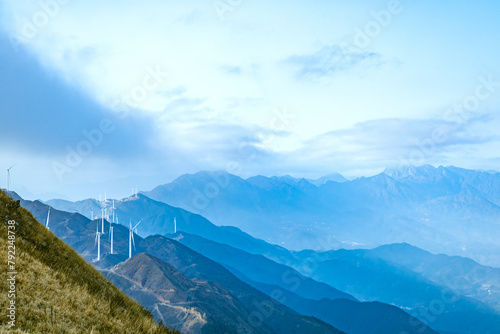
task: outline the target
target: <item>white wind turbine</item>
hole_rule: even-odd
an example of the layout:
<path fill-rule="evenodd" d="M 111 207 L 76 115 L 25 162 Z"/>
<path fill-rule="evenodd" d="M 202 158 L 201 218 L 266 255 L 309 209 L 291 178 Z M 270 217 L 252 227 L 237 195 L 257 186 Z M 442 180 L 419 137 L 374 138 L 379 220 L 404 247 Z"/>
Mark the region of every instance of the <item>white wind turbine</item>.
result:
<path fill-rule="evenodd" d="M 107 221 L 108 220 L 109 222 L 109 215 L 107 201 L 107 194 L 105 191 L 104 198 L 104 213 Z"/>
<path fill-rule="evenodd" d="M 101 209 L 101 215 L 102 229 L 102 233 L 104 233 L 104 209 Z"/>
<path fill-rule="evenodd" d="M 176 223 L 176 217 L 174 217 L 174 234 L 175 234 L 177 230 Z"/>
<path fill-rule="evenodd" d="M 7 191 L 10 191 L 10 185 L 11 181 L 10 170 L 15 166 L 13 165 L 7 169 Z"/>
<path fill-rule="evenodd" d="M 113 254 L 113 229 L 112 222 L 108 220 L 110 226 L 109 227 L 109 237 L 110 239 L 111 249 L 110 253 Z"/>
<path fill-rule="evenodd" d="M 114 249 L 113 245 L 114 245 L 113 241 L 114 235 L 113 229 L 114 229 L 111 225 L 110 227 L 110 236 L 111 252 L 109 253 L 113 254 L 114 253 Z M 118 225 L 118 216 L 116 216 L 116 222 Z"/>
<path fill-rule="evenodd" d="M 97 248 L 98 254 L 97 252 L 97 257 L 96 261 L 99 261 L 100 259 L 100 237 L 102 233 L 100 232 L 99 231 L 98 226 L 99 228 L 99 224 L 97 222 L 96 237 Z"/>
<path fill-rule="evenodd" d="M 137 226 L 142 222 L 142 218 L 132 229 L 131 221 L 130 220 L 129 227 L 129 258 L 133 257 L 132 256 L 132 243 L 134 246 L 135 249 L 135 243 L 133 235 L 134 234 L 134 230 L 137 231 Z"/>
<path fill-rule="evenodd" d="M 110 243 L 111 247 L 110 254 L 113 254 L 113 227 L 111 226 L 111 222 L 110 224 Z"/>
<path fill-rule="evenodd" d="M 49 229 L 50 231 L 49 224 L 50 212 L 50 208 L 49 206 L 48 211 L 46 222 L 46 225 L 45 225 L 48 231 Z"/>

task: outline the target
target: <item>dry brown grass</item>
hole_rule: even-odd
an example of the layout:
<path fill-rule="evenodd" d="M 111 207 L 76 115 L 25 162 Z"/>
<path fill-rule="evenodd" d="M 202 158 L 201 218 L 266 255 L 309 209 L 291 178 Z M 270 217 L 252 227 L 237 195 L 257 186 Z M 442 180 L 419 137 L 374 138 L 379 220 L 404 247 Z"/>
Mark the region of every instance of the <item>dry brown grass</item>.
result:
<path fill-rule="evenodd" d="M 5 311 L 9 301 L 7 294 L 7 221 L 13 220 L 17 221 L 16 242 L 16 263 L 17 277 L 16 288 L 17 292 L 16 303 L 17 312 L 16 328 L 33 333 L 132 333 L 146 333 L 151 334 L 178 333 L 156 323 L 150 313 L 121 292 L 74 251 L 41 225 L 35 218 L 4 193 L 0 191 L 0 284 L 1 325 L 6 325 L 8 320 L 5 316 Z M 0 332 L 7 332 L 4 327 Z"/>

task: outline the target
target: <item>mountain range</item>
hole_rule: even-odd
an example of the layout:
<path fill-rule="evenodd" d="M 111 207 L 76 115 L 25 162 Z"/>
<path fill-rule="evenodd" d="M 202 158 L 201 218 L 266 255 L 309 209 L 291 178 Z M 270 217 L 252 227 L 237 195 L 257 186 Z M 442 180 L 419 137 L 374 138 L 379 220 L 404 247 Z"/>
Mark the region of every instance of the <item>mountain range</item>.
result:
<path fill-rule="evenodd" d="M 225 303 L 226 307 L 232 305 L 231 311 L 233 322 L 223 322 L 225 312 L 223 307 L 209 309 L 215 313 L 209 313 L 193 327 L 193 333 L 220 333 L 221 329 L 233 332 L 240 329 L 247 333 L 307 333 L 311 332 L 341 334 L 339 330 L 315 318 L 301 315 L 240 280 L 223 267 L 173 240 L 157 235 L 144 239 L 135 234 L 135 247 L 133 253 L 146 253 L 162 261 L 149 261 L 153 265 L 165 268 L 165 263 L 173 266 L 175 271 L 170 270 L 171 275 L 165 276 L 168 270 L 163 270 L 164 281 L 159 284 L 169 284 L 164 278 L 168 277 L 173 282 L 175 276 L 179 277 L 183 275 L 189 280 L 200 280 L 218 285 L 218 293 L 206 285 L 208 290 L 213 292 L 208 300 L 221 301 L 225 293 L 228 299 L 238 303 Z M 128 249 L 128 229 L 120 224 L 113 224 L 115 241 L 115 254 L 110 254 L 109 221 L 104 222 L 105 229 L 101 239 L 100 249 L 104 255 L 101 261 L 95 261 L 97 254 L 94 235 L 97 227 L 102 225 L 100 218 L 92 221 L 78 213 L 72 213 L 51 209 L 50 227 L 52 231 L 100 269 L 124 292 L 144 290 L 144 286 L 134 284 L 134 275 L 125 280 L 123 273 L 131 271 L 119 267 L 112 268 L 127 259 Z M 208 311 L 202 308 L 192 310 L 191 306 L 172 308 L 165 308 L 150 296 L 146 300 L 138 299 L 146 307 L 150 307 L 157 320 L 177 318 L 180 310 L 181 314 L 194 314 Z M 13 193 L 9 193 L 20 201 L 21 205 L 29 210 L 43 222 L 48 213 L 49 206 L 38 201 L 25 201 Z M 190 317 L 186 317 L 183 321 L 172 322 L 174 328 L 184 329 L 189 328 Z M 206 302 L 207 297 L 197 301 L 201 303 Z M 182 294 L 189 291 L 177 291 Z"/>
<path fill-rule="evenodd" d="M 182 175 L 171 183 L 159 186 L 143 194 L 153 199 L 203 216 L 216 225 L 235 226 L 255 237 L 292 250 L 312 249 L 321 250 L 344 248 L 371 248 L 386 244 L 406 242 L 432 252 L 469 257 L 483 264 L 500 267 L 500 244 L 496 236 L 500 234 L 500 174 L 449 167 L 421 166 L 387 170 L 380 174 L 370 177 L 363 177 L 348 181 L 311 182 L 305 179 L 295 179 L 291 177 L 271 177 L 257 176 L 245 179 L 223 172 L 202 172 Z"/>
<path fill-rule="evenodd" d="M 483 262 L 495 263 L 496 256 L 482 250 L 497 247 L 492 237 L 498 227 L 495 220 L 498 209 L 498 174 L 447 167 L 422 166 L 418 168 L 394 169 L 372 177 L 349 181 L 336 174 L 316 180 L 297 179 L 289 176 L 273 177 L 256 176 L 245 180 L 224 172 L 202 172 L 184 175 L 171 183 L 131 197 L 100 202 L 93 199 L 79 201 L 53 200 L 45 202 L 55 207 L 51 212 L 51 229 L 91 262 L 96 258 L 94 237 L 96 228 L 102 225 L 102 213 L 107 231 L 114 225 L 116 254 L 110 255 L 109 233 L 101 236 L 104 258 L 94 264 L 123 290 L 144 297 L 142 303 L 152 311 L 158 321 L 168 319 L 175 323 L 174 327 L 198 333 L 210 329 L 207 323 L 222 329 L 224 324 L 234 325 L 214 310 L 208 310 L 198 303 L 199 295 L 182 292 L 175 297 L 180 304 L 166 306 L 164 298 L 153 289 L 145 277 L 138 279 L 145 270 L 163 278 L 165 286 L 177 284 L 171 276 L 182 277 L 183 286 L 192 286 L 194 291 L 217 302 L 223 296 L 233 301 L 229 305 L 242 305 L 224 313 L 239 314 L 242 319 L 259 310 L 254 307 L 270 298 L 278 316 L 262 323 L 268 332 L 276 332 L 290 315 L 304 327 L 330 325 L 347 333 L 391 333 L 403 330 L 407 332 L 437 329 L 441 333 L 499 333 L 499 269 L 482 265 L 463 256 L 436 255 L 432 253 L 473 254 Z M 278 245 L 267 242 L 277 237 L 296 235 L 303 243 L 302 232 L 318 243 L 309 250 L 289 250 L 285 240 Z M 133 266 L 127 266 L 128 224 L 140 222 L 134 254 L 143 253 Z M 38 201 L 20 201 L 43 222 L 49 207 Z M 216 226 L 200 212 L 211 213 L 228 222 L 228 226 Z M 369 332 L 362 319 L 379 319 Z M 419 239 L 419 246 L 425 245 L 429 253 L 406 242 Z M 266 234 L 266 241 L 255 238 L 248 230 Z M 150 264 L 137 272 L 140 261 Z M 386 240 L 405 241 L 400 243 L 382 244 Z M 202 286 L 218 292 L 211 296 Z M 191 320 L 175 322 L 182 315 Z M 183 308 L 188 299 L 193 309 Z M 312 316 L 320 320 L 307 320 L 302 316 Z M 313 227 L 306 221 L 317 219 Z M 242 327 L 252 328 L 246 321 Z M 336 234 L 327 234 L 334 227 Z M 409 323 L 421 324 L 407 328 Z M 453 230 L 452 224 L 462 227 Z M 357 237 L 351 239 L 339 235 Z"/>
<path fill-rule="evenodd" d="M 170 319 L 169 325 L 182 330 L 188 328 L 194 333 L 212 330 L 201 323 L 206 321 L 217 328 L 225 328 L 220 324 L 232 324 L 228 321 L 219 322 L 209 319 L 224 319 L 221 314 L 212 309 L 212 313 L 201 307 L 197 307 L 198 299 L 191 295 L 193 307 L 189 310 L 182 306 L 182 297 L 187 301 L 186 293 L 180 290 L 180 304 L 175 306 L 175 313 L 170 302 L 169 307 L 165 307 L 165 299 L 151 288 L 155 283 L 165 287 L 176 281 L 165 274 L 177 270 L 175 277 L 183 277 L 183 282 L 198 285 L 200 280 L 209 284 L 219 284 L 218 296 L 207 296 L 203 299 L 221 300 L 220 294 L 234 297 L 229 305 L 236 305 L 236 301 L 245 307 L 231 311 L 240 315 L 235 318 L 244 319 L 237 325 L 249 328 L 251 323 L 247 314 L 268 314 L 267 308 L 273 309 L 272 313 L 266 316 L 260 329 L 265 327 L 267 332 L 297 332 L 296 328 L 301 328 L 305 330 L 335 332 L 335 321 L 343 325 L 347 333 L 390 333 L 399 334 L 402 328 L 411 333 L 417 333 L 417 329 L 426 326 L 398 308 L 389 305 L 377 304 L 365 311 L 366 306 L 358 302 L 351 296 L 335 289 L 328 285 L 311 280 L 289 267 L 282 265 L 258 255 L 262 259 L 268 261 L 268 265 L 278 269 L 266 274 L 271 278 L 270 282 L 279 283 L 282 278 L 281 270 L 290 271 L 292 281 L 298 277 L 305 283 L 296 292 L 313 299 L 307 299 L 280 287 L 284 295 L 293 294 L 296 299 L 288 299 L 284 305 L 280 298 L 243 280 L 230 270 L 170 238 L 159 235 L 152 235 L 144 239 L 137 235 L 135 239 L 137 247 L 133 254 L 142 253 L 136 256 L 142 257 L 147 253 L 145 268 L 137 268 L 138 261 L 133 258 L 123 262 L 126 252 L 126 246 L 117 241 L 117 254 L 104 256 L 102 260 L 95 263 L 112 282 L 135 298 L 151 311 L 159 321 Z M 80 219 L 86 220 L 88 227 L 81 239 L 93 240 L 94 226 L 101 223 L 99 219 L 92 222 L 78 213 L 64 213 L 51 214 L 51 223 L 55 232 L 60 231 L 61 237 L 72 242 L 65 234 L 75 237 L 80 231 L 69 222 L 74 221 L 76 225 L 82 225 Z M 212 229 L 226 231 L 247 240 L 253 250 L 263 249 L 270 253 L 275 249 L 277 254 L 288 252 L 285 258 L 293 258 L 289 251 L 252 238 L 239 230 L 217 227 L 206 220 L 199 221 L 211 227 L 199 229 L 205 234 Z M 324 314 L 329 314 L 328 309 L 333 301 L 337 306 L 337 318 L 325 317 L 325 322 L 318 321 L 315 312 L 305 314 L 305 308 L 298 311 L 287 305 L 294 300 L 308 302 L 318 301 L 315 307 L 321 306 Z M 361 318 L 366 316 L 378 319 L 374 323 L 378 331 L 367 331 L 364 327 L 356 328 L 360 321 L 341 321 L 356 313 Z M 87 254 L 87 258 L 92 259 L 96 257 L 94 243 L 75 243 L 82 254 Z M 126 205 L 136 207 L 138 203 L 152 201 L 140 194 L 137 198 L 127 199 L 121 203 L 116 202 L 115 206 Z M 145 272 L 162 272 L 153 276 L 164 277 L 164 282 L 153 281 L 151 286 L 146 276 L 140 276 Z M 37 212 L 41 212 L 42 203 L 20 200 L 23 205 Z M 115 232 L 124 239 L 127 231 L 125 227 L 115 223 Z M 105 252 L 109 252 L 109 241 L 107 236 L 103 234 L 101 248 Z M 349 315 L 343 310 L 345 301 L 349 307 Z M 410 318 L 421 326 L 409 326 Z M 174 321 L 180 315 L 186 316 L 182 322 Z M 127 265 L 131 261 L 136 264 L 134 269 Z M 40 217 L 45 217 L 48 206 Z M 298 314 L 304 314 L 315 318 L 308 318 Z M 434 333 L 429 327 L 426 333 Z M 163 207 L 157 203 L 154 207 Z M 220 293 L 226 289 L 228 293 Z"/>

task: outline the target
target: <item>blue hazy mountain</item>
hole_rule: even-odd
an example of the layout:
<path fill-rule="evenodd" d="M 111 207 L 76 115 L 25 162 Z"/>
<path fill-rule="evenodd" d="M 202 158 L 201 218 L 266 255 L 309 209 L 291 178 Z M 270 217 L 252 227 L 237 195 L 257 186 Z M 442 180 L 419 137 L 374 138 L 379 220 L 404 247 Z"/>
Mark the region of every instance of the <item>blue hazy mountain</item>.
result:
<path fill-rule="evenodd" d="M 332 173 L 327 175 L 326 175 L 317 179 L 308 179 L 308 181 L 312 184 L 316 186 L 319 186 L 326 183 L 330 181 L 335 182 L 347 182 L 348 180 L 342 175 L 338 173 Z"/>
<path fill-rule="evenodd" d="M 398 334 L 402 332 L 413 333 L 436 333 L 430 328 L 397 307 L 381 303 L 360 303 L 351 296 L 332 288 L 325 284 L 319 283 L 306 277 L 289 267 L 274 262 L 262 256 L 248 253 L 230 246 L 221 244 L 193 235 L 181 232 L 170 236 L 181 243 L 215 261 L 221 264 L 243 281 L 263 292 L 276 298 L 281 302 L 299 313 L 316 317 L 348 333 L 355 334 Z M 361 319 L 370 319 L 367 322 Z"/>
<path fill-rule="evenodd" d="M 392 264 L 409 269 L 421 275 L 436 284 L 446 286 L 462 295 L 471 297 L 487 304 L 500 313 L 500 269 L 481 265 L 470 259 L 457 256 L 449 256 L 441 254 L 436 255 L 423 250 L 408 244 L 393 244 L 391 245 L 385 245 L 369 251 L 370 256 L 382 259 Z"/>
<path fill-rule="evenodd" d="M 270 177 L 258 176 L 245 179 L 223 172 L 204 172 L 182 175 L 171 183 L 160 186 L 145 194 L 153 199 L 202 215 L 215 224 L 235 226 L 260 239 L 295 250 L 308 249 L 357 248 L 370 248 L 385 244 L 407 242 L 433 252 L 470 257 L 484 264 L 500 266 L 500 242 L 496 236 L 500 234 L 498 219 L 500 215 L 500 174 L 449 167 L 423 166 L 389 170 L 371 177 L 363 177 L 350 181 L 339 182 L 329 181 L 316 185 L 304 179 L 294 179 L 290 177 Z"/>
<path fill-rule="evenodd" d="M 482 298 L 481 288 L 469 281 L 460 279 L 481 270 L 477 268 L 470 271 L 464 270 L 467 265 L 453 266 L 454 258 L 450 258 L 446 265 L 442 262 L 444 272 L 433 275 L 428 272 L 431 268 L 419 268 L 422 263 L 415 254 L 405 265 L 403 259 L 399 265 L 396 261 L 400 256 L 401 247 L 391 245 L 372 250 L 342 250 L 322 252 L 304 251 L 295 254 L 305 263 L 309 263 L 309 268 L 305 266 L 301 267 L 305 274 L 318 281 L 326 283 L 346 292 L 363 301 L 377 301 L 398 306 L 437 330 L 453 333 L 500 333 L 500 314 L 493 307 L 491 302 L 487 304 Z M 483 276 L 481 272 L 478 278 L 486 281 L 497 280 L 493 277 Z M 473 299 L 470 293 L 474 289 L 474 296 L 481 299 Z M 462 259 L 465 264 L 472 260 Z M 425 252 L 415 248 L 415 252 Z M 458 275 L 454 281 L 452 275 Z M 498 294 L 495 299 L 498 303 Z M 451 286 L 446 285 L 451 282 Z M 412 268 L 409 263 L 413 264 Z"/>
<path fill-rule="evenodd" d="M 361 333 L 386 334 L 393 333 L 397 334 L 408 333 L 428 334 L 437 332 L 419 320 L 411 316 L 402 310 L 394 306 L 377 302 L 358 302 L 349 300 L 341 299 L 332 300 L 325 298 L 318 301 L 300 297 L 293 293 L 288 291 L 284 291 L 280 299 L 284 304 L 302 314 L 308 315 L 312 315 L 332 324 L 336 324 L 336 327 L 348 333 Z M 261 283 L 251 282 L 249 279 L 248 283 L 260 290 L 268 294 L 273 294 L 278 287 Z"/>
<path fill-rule="evenodd" d="M 326 284 L 318 282 L 304 276 L 294 269 L 285 265 L 275 262 L 261 255 L 251 254 L 239 249 L 223 244 L 212 241 L 199 236 L 182 232 L 175 234 L 165 235 L 175 240 L 205 256 L 223 265 L 227 268 L 233 268 L 254 281 L 275 285 L 283 289 L 289 290 L 293 288 L 293 292 L 303 297 L 315 300 L 319 300 L 323 298 L 356 300 L 355 298 Z M 300 285 L 295 283 L 300 281 Z"/>

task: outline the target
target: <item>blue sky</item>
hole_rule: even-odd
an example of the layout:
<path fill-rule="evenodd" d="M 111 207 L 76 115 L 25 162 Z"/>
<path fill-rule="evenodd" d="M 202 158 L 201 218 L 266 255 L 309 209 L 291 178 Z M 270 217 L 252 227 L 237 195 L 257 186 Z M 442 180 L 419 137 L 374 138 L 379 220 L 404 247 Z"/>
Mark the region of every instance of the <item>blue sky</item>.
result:
<path fill-rule="evenodd" d="M 257 174 L 315 177 L 337 171 L 349 177 L 375 174 L 390 166 L 405 164 L 456 165 L 467 168 L 499 170 L 500 44 L 498 40 L 500 3 L 493 1 L 314 1 L 189 1 L 103 1 L 48 0 L 44 1 L 1 1 L 0 31 L 0 158 L 2 171 L 16 163 L 12 171 L 13 187 L 39 194 L 54 192 L 77 198 L 106 191 L 117 198 L 128 194 L 133 185 L 145 190 L 189 171 L 224 169 L 245 177 Z"/>

